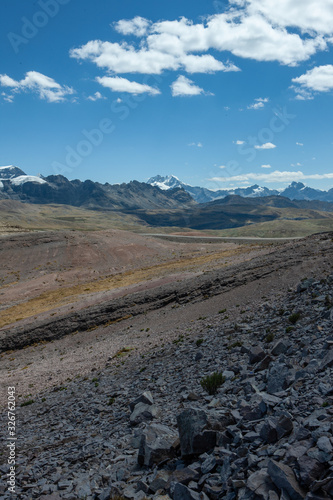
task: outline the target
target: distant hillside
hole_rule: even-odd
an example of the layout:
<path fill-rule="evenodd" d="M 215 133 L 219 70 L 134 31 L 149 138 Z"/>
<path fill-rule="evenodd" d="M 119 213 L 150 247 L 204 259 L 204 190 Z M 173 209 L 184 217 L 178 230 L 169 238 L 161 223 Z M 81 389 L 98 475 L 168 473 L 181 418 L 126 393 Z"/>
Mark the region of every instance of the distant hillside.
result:
<path fill-rule="evenodd" d="M 277 220 L 282 220 L 324 219 L 327 218 L 333 222 L 333 204 L 324 202 L 316 202 L 294 201 L 278 196 L 273 196 L 262 198 L 245 198 L 238 196 L 228 196 L 228 197 L 208 203 L 199 205 L 189 208 L 169 210 L 139 211 L 136 214 L 144 221 L 153 226 L 171 226 L 198 229 L 199 230 L 220 230 L 230 228 L 234 228 Z"/>

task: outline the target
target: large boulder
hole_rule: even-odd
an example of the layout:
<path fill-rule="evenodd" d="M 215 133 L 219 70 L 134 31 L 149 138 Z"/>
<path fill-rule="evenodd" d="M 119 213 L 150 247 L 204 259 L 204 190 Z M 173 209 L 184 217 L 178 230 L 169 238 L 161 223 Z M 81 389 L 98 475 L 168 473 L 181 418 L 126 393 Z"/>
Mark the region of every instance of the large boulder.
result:
<path fill-rule="evenodd" d="M 285 491 L 289 496 L 291 500 L 302 500 L 306 497 L 306 493 L 304 489 L 299 485 L 297 481 L 293 471 L 289 466 L 273 460 L 270 460 L 268 464 L 268 474 L 275 485 L 280 491 Z"/>
<path fill-rule="evenodd" d="M 162 424 L 152 424 L 143 431 L 140 444 L 138 456 L 138 465 L 151 467 L 150 466 L 157 464 L 166 459 L 171 459 L 176 455 L 176 451 L 178 440 L 177 432 Z"/>
<path fill-rule="evenodd" d="M 191 408 L 184 410 L 177 418 L 179 433 L 181 453 L 183 457 L 195 455 L 199 455 L 203 453 L 211 450 L 215 447 L 217 439 L 218 431 L 216 430 L 209 429 L 207 414 L 202 410 Z"/>

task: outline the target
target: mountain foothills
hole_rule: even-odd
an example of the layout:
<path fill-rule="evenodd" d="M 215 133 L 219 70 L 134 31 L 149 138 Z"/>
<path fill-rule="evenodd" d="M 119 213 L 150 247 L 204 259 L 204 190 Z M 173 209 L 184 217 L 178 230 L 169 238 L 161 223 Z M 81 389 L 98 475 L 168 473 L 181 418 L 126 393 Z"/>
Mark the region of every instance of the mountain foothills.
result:
<path fill-rule="evenodd" d="M 333 188 L 326 192 L 306 187 L 301 183 L 294 182 L 282 192 L 262 188 L 257 185 L 242 189 L 213 191 L 200 187 L 187 186 L 174 176 L 164 177 L 159 176 L 149 179 L 147 183 L 135 181 L 112 185 L 108 183 L 103 184 L 91 181 L 69 180 L 61 175 L 52 175 L 47 177 L 26 175 L 20 168 L 14 166 L 0 167 L 0 195 L 1 213 L 4 218 L 6 204 L 15 202 L 24 203 L 28 210 L 27 204 L 77 207 L 94 212 L 134 217 L 140 226 L 188 228 L 198 230 L 224 230 L 266 224 L 263 235 L 267 235 L 267 225 L 277 221 L 280 225 L 277 232 L 268 227 L 269 234 L 281 234 L 282 227 L 291 221 L 298 226 L 298 236 L 331 229 L 333 222 Z M 311 227 L 304 227 L 305 221 L 311 221 Z M 290 231 L 290 235 L 295 236 L 295 226 Z M 299 235 L 301 224 L 304 231 Z"/>

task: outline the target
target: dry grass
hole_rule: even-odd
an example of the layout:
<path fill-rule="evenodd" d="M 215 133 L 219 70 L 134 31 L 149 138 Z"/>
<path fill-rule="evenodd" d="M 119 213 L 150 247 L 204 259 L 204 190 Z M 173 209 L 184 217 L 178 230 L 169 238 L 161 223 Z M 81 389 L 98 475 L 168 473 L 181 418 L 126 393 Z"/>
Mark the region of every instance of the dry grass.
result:
<path fill-rule="evenodd" d="M 100 279 L 75 285 L 63 283 L 58 289 L 45 292 L 32 299 L 1 311 L 0 316 L 0 327 L 2 327 L 23 319 L 38 315 L 44 312 L 50 311 L 64 305 L 75 303 L 84 295 L 88 295 L 93 293 L 113 290 L 138 284 L 180 272 L 193 272 L 205 270 L 228 265 L 226 259 L 230 259 L 230 264 L 237 255 L 245 256 L 251 251 L 252 247 L 248 245 L 241 246 L 236 250 L 230 250 L 214 252 L 207 255 L 195 256 L 187 256 L 180 259 L 174 260 L 149 267 L 130 271 Z"/>

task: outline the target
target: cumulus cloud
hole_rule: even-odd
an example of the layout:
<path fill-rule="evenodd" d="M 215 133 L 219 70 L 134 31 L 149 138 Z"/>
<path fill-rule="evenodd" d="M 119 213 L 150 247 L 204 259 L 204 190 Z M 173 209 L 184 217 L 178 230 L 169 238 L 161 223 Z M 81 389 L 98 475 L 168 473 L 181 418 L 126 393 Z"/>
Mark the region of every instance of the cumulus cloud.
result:
<path fill-rule="evenodd" d="M 142 37 L 147 33 L 148 29 L 152 22 L 142 17 L 138 16 L 130 20 L 121 20 L 113 24 L 115 30 L 124 35 L 134 35 L 138 37 Z"/>
<path fill-rule="evenodd" d="M 308 59 L 319 51 L 325 50 L 333 40 L 333 14 L 332 0 L 282 0 L 278 2 L 274 0 L 229 0 L 229 9 L 227 5 L 225 11 L 211 16 L 199 23 L 195 23 L 191 20 L 184 17 L 174 20 L 164 20 L 156 23 L 139 16 L 129 19 L 122 19 L 112 25 L 116 31 L 125 37 L 133 35 L 140 39 L 129 43 L 125 40 L 115 44 L 110 41 L 92 40 L 85 44 L 70 51 L 71 58 L 90 61 L 112 73 L 129 73 L 160 74 L 167 70 L 182 70 L 190 73 L 212 73 L 218 71 L 240 71 L 234 63 L 227 61 L 223 62 L 217 59 L 209 51 L 227 52 L 238 57 L 260 61 L 276 61 L 284 65 L 294 66 Z M 265 102 L 257 100 L 251 109 L 259 109 Z"/>
<path fill-rule="evenodd" d="M 297 145 L 301 147 L 305 145 L 304 144 L 299 142 L 296 142 L 296 146 Z"/>
<path fill-rule="evenodd" d="M 259 109 L 264 108 L 265 104 L 269 102 L 269 98 L 256 98 L 254 103 L 248 106 L 247 109 L 251 110 L 255 110 Z"/>
<path fill-rule="evenodd" d="M 151 95 L 157 95 L 161 93 L 159 89 L 150 86 L 146 84 L 143 84 L 120 77 L 105 77 L 97 77 L 96 80 L 99 83 L 104 87 L 108 88 L 114 92 L 123 92 L 133 94 L 135 95 L 140 94 L 147 93 Z"/>
<path fill-rule="evenodd" d="M 261 165 L 261 168 L 268 169 L 272 168 L 271 165 L 267 164 L 263 165 Z"/>
<path fill-rule="evenodd" d="M 321 66 L 315 67 L 299 77 L 293 78 L 292 81 L 295 85 L 292 87 L 297 93 L 296 98 L 300 100 L 312 99 L 314 93 L 319 92 L 328 92 L 333 90 L 333 65 L 325 65 Z"/>
<path fill-rule="evenodd" d="M 94 93 L 94 95 L 89 96 L 88 95 L 87 100 L 93 101 L 96 101 L 102 99 L 106 99 L 101 93 L 97 91 L 97 92 Z"/>
<path fill-rule="evenodd" d="M 276 145 L 273 144 L 269 142 L 267 143 L 265 143 L 261 145 L 255 145 L 254 148 L 260 150 L 267 150 L 276 148 Z"/>
<path fill-rule="evenodd" d="M 172 83 L 170 87 L 171 87 L 172 96 L 192 96 L 196 95 L 205 94 L 205 91 L 201 88 L 199 86 L 195 85 L 193 81 L 182 75 L 180 75 L 177 80 Z"/>
<path fill-rule="evenodd" d="M 245 144 L 245 141 L 241 140 L 232 141 L 235 142 L 233 143 L 237 145 L 241 145 Z"/>
<path fill-rule="evenodd" d="M 5 74 L 0 74 L 0 85 L 4 87 L 10 87 L 13 93 L 7 96 L 7 101 L 12 102 L 14 95 L 21 92 L 29 92 L 37 93 L 40 98 L 50 102 L 60 102 L 65 100 L 66 96 L 73 94 L 74 90 L 71 88 L 66 86 L 62 86 L 53 79 L 36 71 L 30 71 L 25 74 L 24 79 L 17 81 Z"/>
<path fill-rule="evenodd" d="M 188 146 L 193 147 L 193 146 L 196 147 L 202 148 L 203 146 L 204 145 L 200 142 L 195 143 L 197 142 L 191 142 L 193 143 L 188 144 Z"/>
<path fill-rule="evenodd" d="M 218 182 L 236 182 L 259 181 L 269 183 L 283 182 L 288 183 L 295 181 L 301 181 L 310 179 L 312 180 L 333 179 L 333 173 L 321 174 L 305 174 L 300 171 L 295 172 L 293 171 L 280 171 L 276 170 L 276 171 L 268 173 L 250 173 L 244 174 L 228 177 L 215 177 L 208 180 Z"/>
<path fill-rule="evenodd" d="M 314 32 L 322 34 L 331 34 L 333 23 L 333 5 L 331 0 L 278 0 L 248 0 L 244 1 L 232 0 L 230 3 L 241 5 L 245 5 L 250 16 L 259 13 L 265 16 L 271 22 L 282 27 L 294 27 L 306 32 Z"/>

